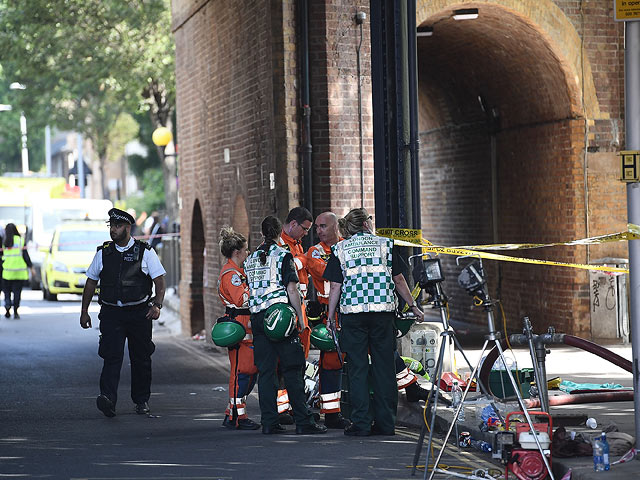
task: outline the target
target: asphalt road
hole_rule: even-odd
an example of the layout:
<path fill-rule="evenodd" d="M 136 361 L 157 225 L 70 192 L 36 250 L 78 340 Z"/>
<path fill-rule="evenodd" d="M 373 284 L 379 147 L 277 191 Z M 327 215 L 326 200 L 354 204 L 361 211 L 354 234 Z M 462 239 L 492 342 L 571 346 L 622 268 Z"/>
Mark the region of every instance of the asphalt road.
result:
<path fill-rule="evenodd" d="M 163 478 L 201 479 L 206 478 L 314 479 L 318 478 L 375 479 L 423 478 L 420 471 L 416 478 L 409 475 L 418 432 L 399 427 L 396 437 L 346 438 L 341 431 L 331 430 L 325 435 L 299 436 L 292 432 L 279 436 L 265 436 L 258 432 L 229 431 L 221 427 L 227 395 L 226 391 L 228 362 L 225 352 L 207 351 L 191 339 L 159 335 L 153 338 L 157 348 L 153 357 L 152 416 L 135 415 L 129 396 L 129 364 L 125 356 L 119 392 L 118 415 L 111 419 L 104 417 L 95 407 L 101 363 L 97 353 L 98 332 L 97 305 L 92 306 L 93 329 L 84 330 L 79 327 L 79 296 L 61 296 L 59 302 L 43 302 L 40 292 L 25 290 L 20 320 L 0 318 L 0 478 L 48 478 L 101 479 Z M 260 421 L 255 391 L 248 400 L 248 411 L 253 420 Z M 466 453 L 455 462 L 478 466 L 472 456 Z"/>

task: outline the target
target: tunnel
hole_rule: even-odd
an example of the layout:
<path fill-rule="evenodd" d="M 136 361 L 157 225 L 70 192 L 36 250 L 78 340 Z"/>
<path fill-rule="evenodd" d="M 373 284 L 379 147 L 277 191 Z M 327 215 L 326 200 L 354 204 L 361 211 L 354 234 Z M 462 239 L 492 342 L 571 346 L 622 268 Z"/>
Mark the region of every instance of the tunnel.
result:
<path fill-rule="evenodd" d="M 419 2 L 417 19 L 418 31 L 430 33 L 417 38 L 419 116 L 421 221 L 425 238 L 438 245 L 455 246 L 512 243 L 549 243 L 581 238 L 585 235 L 584 158 L 587 125 L 583 108 L 583 93 L 565 58 L 542 27 L 523 14 L 498 4 L 440 2 Z M 529 316 L 537 332 L 551 325 L 565 332 L 579 334 L 589 330 L 587 273 L 583 270 L 508 262 L 484 260 L 487 282 L 492 297 L 501 300 L 510 330 L 521 328 L 521 316 Z M 450 296 L 451 318 L 486 326 L 483 309 L 471 308 L 472 299 L 456 282 L 460 270 L 455 257 L 444 255 L 442 260 L 446 275 L 445 290 Z M 505 252 L 512 256 L 581 263 L 585 261 L 584 247 L 559 247 Z M 477 19 L 455 20 L 455 11 L 477 7 Z"/>

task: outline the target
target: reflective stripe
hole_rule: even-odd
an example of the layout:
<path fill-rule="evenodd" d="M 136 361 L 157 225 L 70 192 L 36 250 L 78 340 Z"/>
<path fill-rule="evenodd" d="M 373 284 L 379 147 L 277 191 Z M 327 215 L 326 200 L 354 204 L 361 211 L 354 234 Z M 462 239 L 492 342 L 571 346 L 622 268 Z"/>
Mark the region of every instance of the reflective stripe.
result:
<path fill-rule="evenodd" d="M 295 257 L 294 258 L 294 263 L 296 267 L 297 270 L 301 270 L 305 267 L 304 266 L 299 258 Z"/>
<path fill-rule="evenodd" d="M 418 378 L 407 368 L 404 369 L 396 374 L 397 384 L 397 389 L 402 389 L 415 382 Z"/>
<path fill-rule="evenodd" d="M 326 281 L 323 282 L 324 287 L 324 291 L 327 293 L 320 293 L 318 290 L 317 294 L 317 297 L 320 298 L 327 298 L 329 297 L 330 287 L 330 282 Z"/>
<path fill-rule="evenodd" d="M 320 395 L 322 402 L 326 402 L 334 400 L 340 400 L 341 396 L 341 392 L 339 391 L 335 392 L 323 394 Z"/>
<path fill-rule="evenodd" d="M 340 402 L 341 401 L 337 400 L 336 401 L 328 402 L 322 402 L 321 411 L 321 413 L 333 413 L 340 412 Z"/>
<path fill-rule="evenodd" d="M 242 341 L 252 341 L 253 339 L 253 338 L 252 334 L 246 334 Z"/>
<path fill-rule="evenodd" d="M 289 410 L 290 407 L 288 394 L 286 389 L 283 389 L 278 391 L 277 401 L 278 413 L 284 413 Z"/>

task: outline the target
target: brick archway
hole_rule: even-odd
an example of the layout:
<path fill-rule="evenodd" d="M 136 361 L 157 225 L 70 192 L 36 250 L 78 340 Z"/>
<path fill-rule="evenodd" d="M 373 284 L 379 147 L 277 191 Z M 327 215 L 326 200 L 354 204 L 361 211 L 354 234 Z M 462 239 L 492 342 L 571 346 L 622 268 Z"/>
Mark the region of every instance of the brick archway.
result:
<path fill-rule="evenodd" d="M 587 118 L 599 111 L 587 65 L 577 65 L 571 52 L 579 49 L 581 40 L 560 9 L 549 0 L 496 0 L 489 2 L 461 2 L 435 0 L 419 2 L 417 24 L 433 26 L 433 36 L 418 38 L 420 126 L 420 152 L 422 225 L 427 237 L 438 244 L 451 245 L 560 241 L 583 236 L 585 231 L 584 158 Z M 551 325 L 570 333 L 588 330 L 588 303 L 582 292 L 586 279 L 585 272 L 566 269 L 560 270 L 520 264 L 486 262 L 489 284 L 493 296 L 503 301 L 511 327 L 519 327 L 521 316 L 529 315 L 539 331 Z M 455 280 L 459 271 L 453 258 L 444 258 L 449 293 L 458 300 L 451 306 L 454 318 L 485 324 L 484 312 L 468 310 L 470 301 Z M 585 262 L 585 250 L 561 248 L 516 255 Z M 452 18 L 453 10 L 461 8 L 479 8 L 478 20 L 457 21 Z M 583 85 L 575 71 L 585 72 Z"/>

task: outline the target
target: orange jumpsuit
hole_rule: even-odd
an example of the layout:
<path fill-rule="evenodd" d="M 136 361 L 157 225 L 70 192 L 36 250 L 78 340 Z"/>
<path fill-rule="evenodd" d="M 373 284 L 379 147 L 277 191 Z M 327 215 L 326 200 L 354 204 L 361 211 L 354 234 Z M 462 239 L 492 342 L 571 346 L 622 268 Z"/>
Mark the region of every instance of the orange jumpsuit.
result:
<path fill-rule="evenodd" d="M 308 357 L 310 346 L 310 330 L 306 314 L 306 309 L 304 301 L 307 295 L 309 279 L 306 267 L 307 258 L 304 252 L 300 241 L 292 238 L 283 231 L 280 238 L 278 245 L 290 251 L 293 257 L 299 280 L 299 286 L 303 300 L 302 305 L 303 321 L 305 328 L 303 332 L 300 332 L 300 339 L 304 348 L 305 359 Z"/>
<path fill-rule="evenodd" d="M 238 348 L 229 349 L 230 370 L 229 389 L 229 403 L 225 412 L 235 424 L 240 419 L 248 418 L 246 412 L 246 397 L 251 391 L 256 381 L 258 371 L 254 363 L 252 334 L 248 309 L 249 289 L 243 269 L 229 259 L 221 270 L 218 283 L 218 293 L 221 300 L 226 309 L 226 313 L 236 320 L 244 325 L 247 333 L 243 340 L 239 343 Z M 237 413 L 234 417 L 234 406 Z"/>
<path fill-rule="evenodd" d="M 340 413 L 341 386 L 342 366 L 339 356 L 337 352 L 320 352 L 320 387 L 321 413 Z M 318 302 L 324 305 L 328 305 L 328 299 L 330 287 L 330 282 L 324 280 L 323 275 L 328 259 L 331 254 L 331 247 L 321 242 L 309 248 L 306 257 L 306 262 L 307 270 L 312 279 L 316 292 Z"/>

